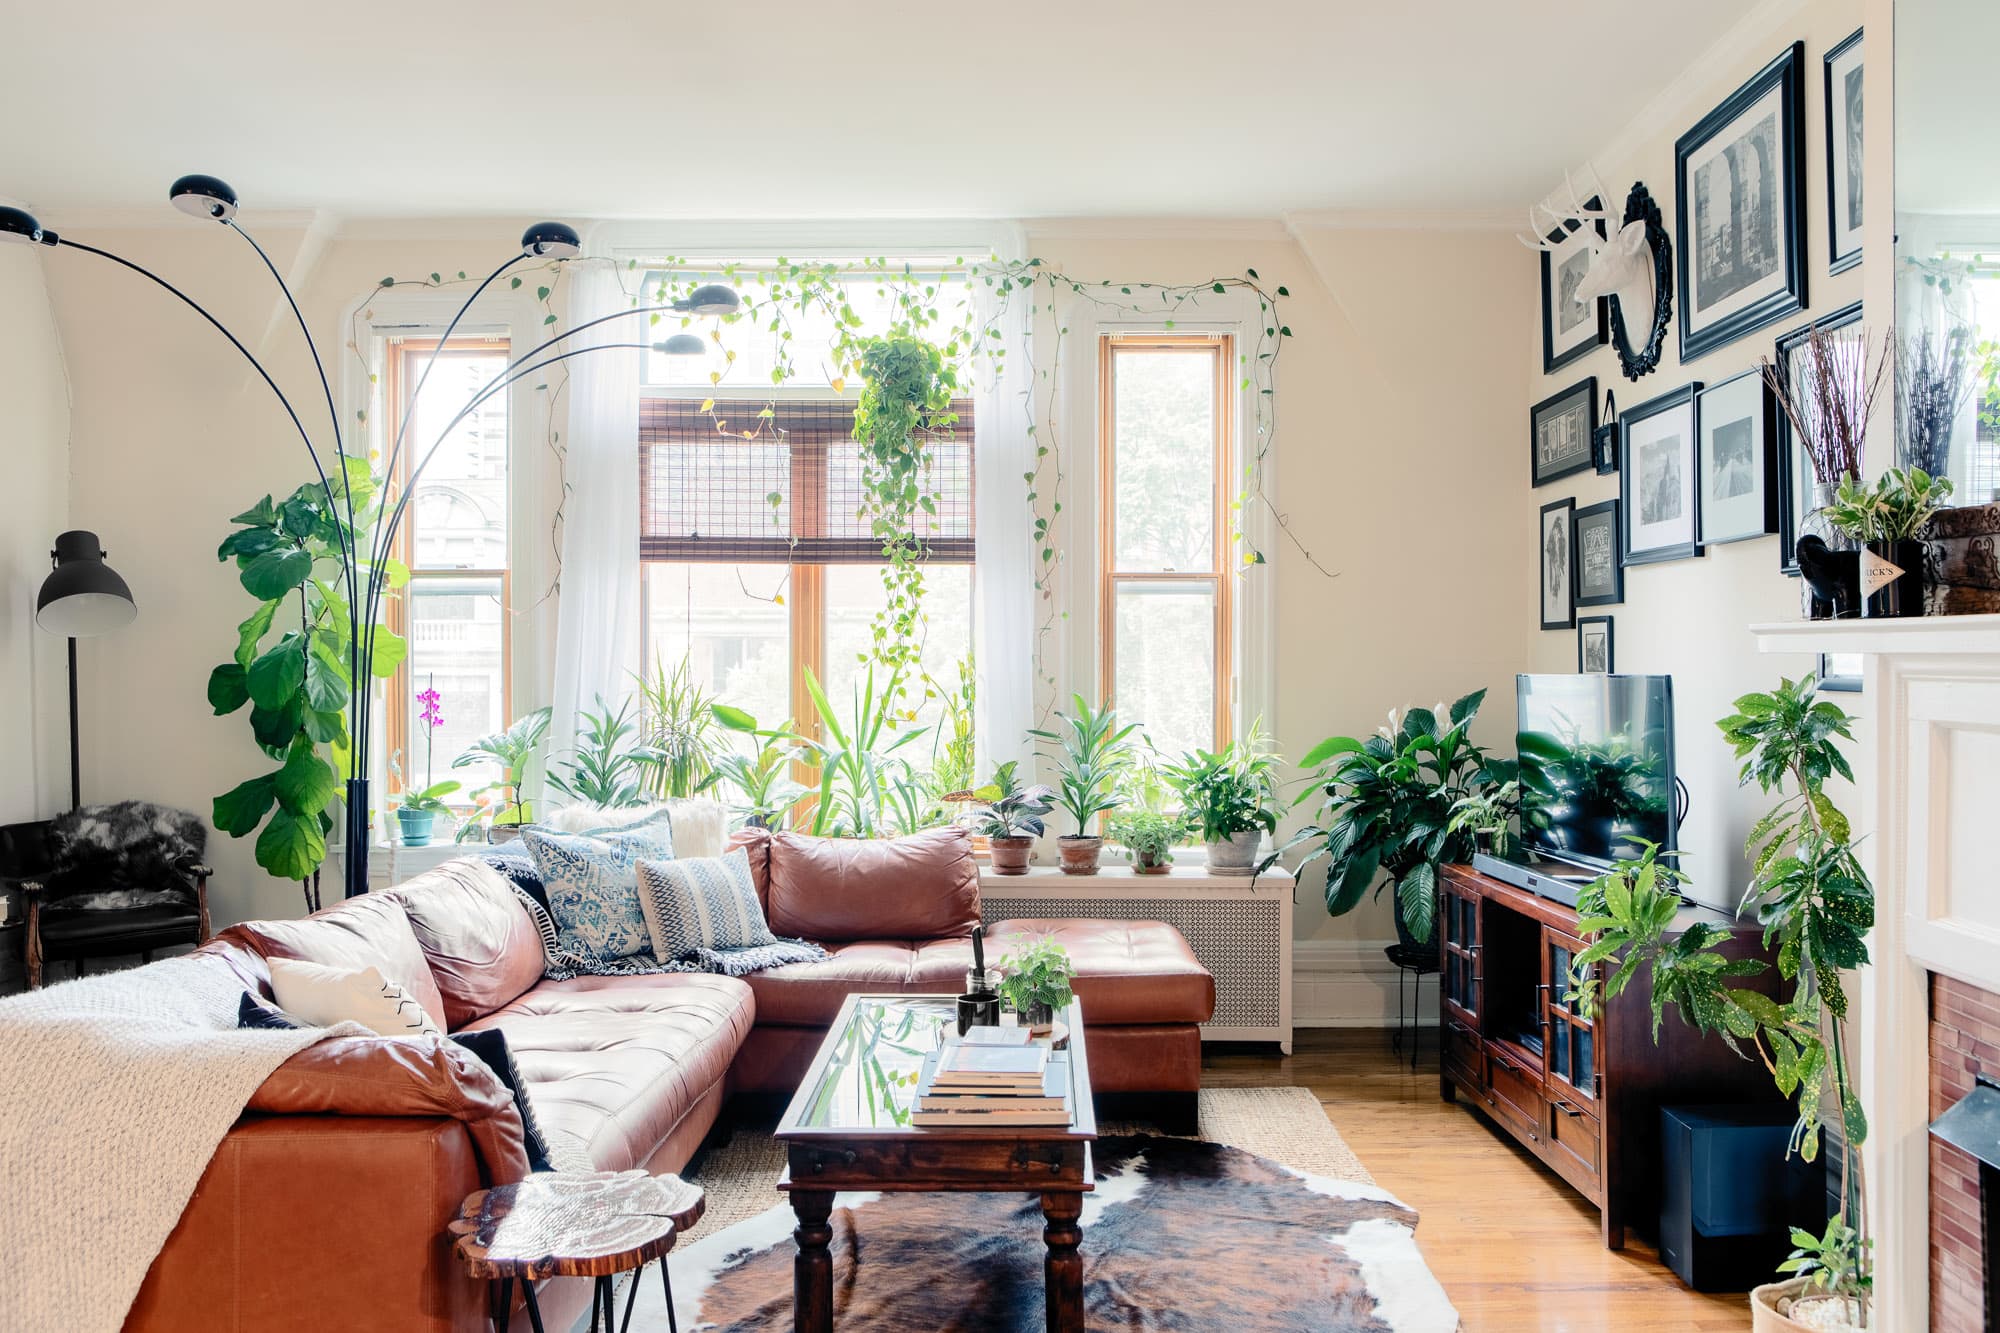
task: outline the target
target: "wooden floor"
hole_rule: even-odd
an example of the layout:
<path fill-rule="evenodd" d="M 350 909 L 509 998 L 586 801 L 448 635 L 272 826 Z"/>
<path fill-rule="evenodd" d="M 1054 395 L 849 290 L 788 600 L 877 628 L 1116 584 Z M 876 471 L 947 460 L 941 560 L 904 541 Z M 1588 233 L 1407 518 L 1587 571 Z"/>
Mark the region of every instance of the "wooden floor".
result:
<path fill-rule="evenodd" d="M 1381 1185 L 1421 1213 L 1416 1238 L 1429 1264 L 1462 1316 L 1465 1333 L 1533 1329 L 1543 1333 L 1686 1333 L 1749 1328 L 1746 1296 L 1693 1294 L 1636 1238 L 1620 1253 L 1601 1248 L 1596 1210 L 1556 1176 L 1460 1102 L 1448 1105 L 1440 1099 L 1434 1034 L 1426 1032 L 1417 1072 L 1391 1053 L 1386 1033 L 1370 1029 L 1300 1029 L 1293 1057 L 1276 1058 L 1269 1047 L 1214 1048 L 1204 1056 L 1204 1083 L 1213 1087 L 1303 1085 L 1318 1096 L 1339 1131 Z"/>

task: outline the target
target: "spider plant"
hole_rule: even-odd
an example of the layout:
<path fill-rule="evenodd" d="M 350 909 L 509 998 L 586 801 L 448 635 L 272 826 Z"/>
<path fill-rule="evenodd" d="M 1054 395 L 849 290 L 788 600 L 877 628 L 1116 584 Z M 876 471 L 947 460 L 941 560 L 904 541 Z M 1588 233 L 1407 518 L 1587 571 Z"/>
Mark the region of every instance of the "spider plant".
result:
<path fill-rule="evenodd" d="M 640 778 L 645 791 L 658 798 L 686 798 L 699 794 L 719 780 L 713 765 L 720 746 L 711 729 L 716 723 L 715 702 L 694 679 L 686 656 L 669 670 L 665 662 L 656 660 L 652 673 L 636 676 L 643 708 L 642 738 L 648 753 Z"/>

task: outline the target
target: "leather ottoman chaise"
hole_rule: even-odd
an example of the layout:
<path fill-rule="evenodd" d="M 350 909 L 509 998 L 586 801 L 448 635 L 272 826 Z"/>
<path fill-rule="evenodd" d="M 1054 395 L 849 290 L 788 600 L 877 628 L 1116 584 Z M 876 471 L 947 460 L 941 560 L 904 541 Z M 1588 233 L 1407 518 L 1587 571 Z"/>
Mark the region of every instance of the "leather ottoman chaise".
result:
<path fill-rule="evenodd" d="M 706 1138 L 732 1092 L 791 1092 L 840 1005 L 852 991 L 957 993 L 971 964 L 970 931 L 981 915 L 969 837 L 951 828 L 888 842 L 837 842 L 755 831 L 738 834 L 774 931 L 823 942 L 828 958 L 737 977 L 677 973 L 547 980 L 536 924 L 508 880 L 478 859 L 455 860 L 390 890 L 351 900 L 302 920 L 249 922 L 228 929 L 198 953 L 206 965 L 231 968 L 246 989 L 270 998 L 267 957 L 296 958 L 344 967 L 372 966 L 403 987 L 447 1030 L 504 1029 L 553 1157 L 589 1169 L 679 1172 Z M 135 1302 L 126 1327 L 145 1330 L 298 1329 L 489 1330 L 487 1288 L 452 1258 L 446 1227 L 468 1193 L 526 1175 L 520 1118 L 506 1089 L 487 1068 L 451 1043 L 376 1038 L 321 1042 L 278 1069 L 224 1140 Z M 1052 934 L 1073 956 L 1098 1090 L 1172 1095 L 1163 1112 L 1190 1120 L 1200 1072 L 1198 1025 L 1213 1013 L 1214 983 L 1175 930 L 1161 923 L 1051 920 L 997 923 L 987 938 L 990 958 L 1027 939 Z M 556 1278 L 541 1289 L 542 1311 L 553 1329 L 583 1311 L 591 1294 L 588 1281 Z"/>

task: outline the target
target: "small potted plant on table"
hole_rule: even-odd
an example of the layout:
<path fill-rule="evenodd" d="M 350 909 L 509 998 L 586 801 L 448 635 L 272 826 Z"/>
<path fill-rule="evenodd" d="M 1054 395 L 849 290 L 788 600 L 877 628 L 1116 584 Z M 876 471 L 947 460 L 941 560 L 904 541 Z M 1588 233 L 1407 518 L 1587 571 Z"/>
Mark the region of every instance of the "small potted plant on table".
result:
<path fill-rule="evenodd" d="M 1863 545 L 1860 574 L 1863 617 L 1902 617 L 1922 615 L 1924 607 L 1924 545 L 1917 535 L 1954 491 L 1949 478 L 1933 477 L 1919 468 L 1888 470 L 1871 487 L 1851 476 L 1844 479 L 1823 513 L 1836 530 Z"/>
<path fill-rule="evenodd" d="M 453 779 L 440 783 L 433 781 L 432 756 L 435 730 L 442 724 L 441 695 L 429 681 L 416 697 L 421 706 L 419 721 L 425 732 L 425 786 L 420 789 L 405 788 L 397 805 L 397 816 L 403 845 L 413 847 L 429 846 L 432 838 L 435 820 L 439 813 L 450 814 L 443 797 L 460 790 L 461 784 Z M 391 757 L 390 768 L 401 784 L 400 751 Z"/>
<path fill-rule="evenodd" d="M 1107 832 L 1114 842 L 1129 852 L 1135 874 L 1148 875 L 1166 874 L 1171 870 L 1173 849 L 1191 837 L 1192 825 L 1183 815 L 1144 809 L 1128 809 L 1112 815 L 1107 822 Z"/>
<path fill-rule="evenodd" d="M 1056 746 L 1059 773 L 1054 802 L 1075 820 L 1076 832 L 1058 838 L 1064 874 L 1091 875 L 1097 872 L 1103 839 L 1089 831 L 1094 818 L 1117 807 L 1116 786 L 1132 760 L 1131 736 L 1138 724 L 1118 727 L 1113 709 L 1093 710 L 1079 693 L 1074 695 L 1071 713 L 1058 715 L 1061 730 L 1032 730 L 1029 734 Z"/>
<path fill-rule="evenodd" d="M 1073 994 L 1074 967 L 1066 950 L 1050 937 L 1042 937 L 1018 947 L 1002 959 L 1000 989 L 1002 996 L 1033 1032 L 1046 1033 L 1052 1030 L 1056 1013 L 1067 1006 Z"/>
<path fill-rule="evenodd" d="M 992 869 L 998 875 L 1026 875 L 1035 838 L 1045 833 L 1044 816 L 1052 810 L 1054 793 L 1046 784 L 1022 788 L 1017 777 L 1017 762 L 1011 760 L 997 765 L 992 783 L 975 791 L 947 794 L 944 801 L 971 800 L 985 802 L 964 817 L 972 831 L 988 838 Z"/>
<path fill-rule="evenodd" d="M 1512 821 L 1518 809 L 1520 784 L 1516 779 L 1497 787 L 1464 796 L 1453 804 L 1446 828 L 1450 834 L 1471 834 L 1476 851 L 1504 857 L 1514 838 Z"/>
<path fill-rule="evenodd" d="M 1247 735 L 1215 752 L 1195 750 L 1167 769 L 1167 779 L 1184 801 L 1186 815 L 1206 844 L 1208 870 L 1221 876 L 1254 874 L 1257 848 L 1263 836 L 1277 828 L 1277 757 L 1256 722 Z"/>
<path fill-rule="evenodd" d="M 521 795 L 528 768 L 544 739 L 551 721 L 551 708 L 545 707 L 523 716 L 505 730 L 480 738 L 452 762 L 455 769 L 490 763 L 498 766 L 500 772 L 494 781 L 479 789 L 474 796 L 506 795 L 508 801 L 493 814 L 487 837 L 494 843 L 511 841 L 530 823 L 530 812 Z"/>

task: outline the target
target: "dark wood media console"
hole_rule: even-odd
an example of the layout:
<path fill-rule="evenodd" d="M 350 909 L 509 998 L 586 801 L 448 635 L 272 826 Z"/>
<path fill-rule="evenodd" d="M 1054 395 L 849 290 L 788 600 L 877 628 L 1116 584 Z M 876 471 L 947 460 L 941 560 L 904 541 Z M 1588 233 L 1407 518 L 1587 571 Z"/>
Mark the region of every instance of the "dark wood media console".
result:
<path fill-rule="evenodd" d="M 1446 866 L 1440 881 L 1441 1023 L 1441 1095 L 1449 1102 L 1458 1093 L 1599 1207 L 1605 1247 L 1622 1249 L 1628 1224 L 1653 1234 L 1659 1209 L 1661 1105 L 1781 1102 L 1768 1072 L 1747 1046 L 1739 1056 L 1718 1037 L 1706 1037 L 1668 1010 L 1656 1044 L 1651 1033 L 1650 974 L 1642 973 L 1592 1021 L 1580 1015 L 1567 987 L 1570 961 L 1583 947 L 1576 910 L 1460 865 Z M 1705 908 L 1686 907 L 1674 932 L 1703 918 L 1733 928 L 1726 954 L 1767 958 L 1756 923 L 1736 923 Z M 1774 968 L 1741 984 L 1777 992 L 1779 982 Z"/>

